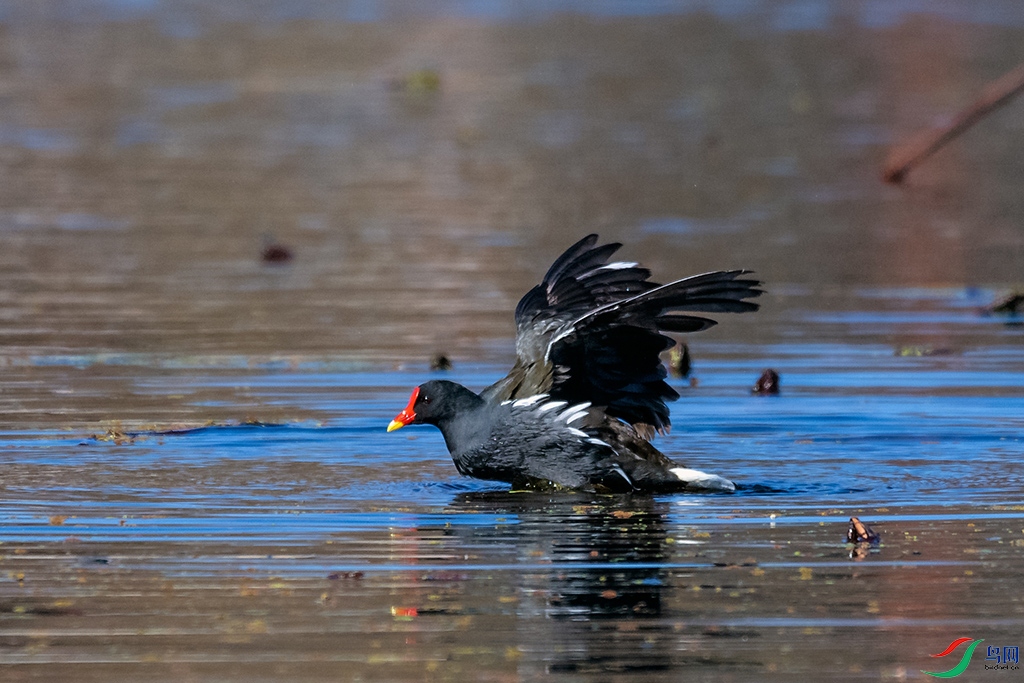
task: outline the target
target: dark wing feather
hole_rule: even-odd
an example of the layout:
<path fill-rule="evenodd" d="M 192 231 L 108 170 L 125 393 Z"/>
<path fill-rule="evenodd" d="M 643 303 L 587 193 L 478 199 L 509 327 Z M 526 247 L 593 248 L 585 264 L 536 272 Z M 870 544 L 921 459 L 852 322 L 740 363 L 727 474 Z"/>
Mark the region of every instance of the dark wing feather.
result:
<path fill-rule="evenodd" d="M 549 267 L 541 283 L 530 290 L 518 303 L 515 314 L 517 359 L 513 368 L 507 376 L 482 392 L 481 396 L 490 401 L 508 400 L 548 391 L 552 385 L 553 364 L 547 358 L 550 341 L 561 328 L 589 312 L 602 306 L 655 288 L 659 284 L 648 281 L 650 271 L 632 263 L 607 264 L 607 260 L 622 246 L 618 242 L 596 247 L 598 236 L 592 233 L 570 247 Z"/>
<path fill-rule="evenodd" d="M 700 331 L 715 324 L 714 320 L 681 312 L 740 312 L 757 310 L 758 305 L 745 300 L 761 294 L 758 281 L 741 277 L 749 272 L 741 270 L 706 273 L 663 285 L 649 281 L 650 271 L 633 263 L 607 263 L 620 246 L 617 242 L 597 247 L 597 235 L 587 235 L 556 260 L 540 283 L 523 297 L 516 308 L 517 360 L 510 374 L 480 394 L 487 400 L 508 400 L 544 392 L 570 402 L 588 402 L 605 407 L 607 413 L 636 426 L 641 433 L 669 429 L 668 402 L 679 396 L 665 381 L 666 372 L 659 355 L 675 343 L 661 331 L 683 333 Z"/>
<path fill-rule="evenodd" d="M 552 264 L 541 283 L 529 291 L 520 301 L 516 308 L 515 317 L 518 333 L 517 348 L 524 334 L 528 336 L 536 328 L 546 322 L 564 322 L 601 305 L 656 287 L 657 283 L 647 282 L 650 271 L 635 264 L 616 264 L 622 267 L 608 268 L 607 260 L 623 245 L 615 242 L 595 247 L 598 236 L 592 233 L 570 247 Z"/>
<path fill-rule="evenodd" d="M 675 343 L 660 332 L 696 332 L 717 324 L 712 319 L 683 314 L 679 311 L 742 312 L 757 310 L 757 304 L 744 300 L 761 294 L 758 281 L 741 277 L 749 271 L 736 270 L 714 272 L 682 279 L 594 309 L 568 324 L 552 336 L 547 356 L 556 368 L 548 394 L 566 400 L 588 400 L 597 405 L 605 405 L 608 413 L 634 425 L 642 433 L 649 435 L 654 431 L 666 431 L 670 426 L 667 402 L 679 396 L 665 381 L 666 372 L 659 354 Z"/>

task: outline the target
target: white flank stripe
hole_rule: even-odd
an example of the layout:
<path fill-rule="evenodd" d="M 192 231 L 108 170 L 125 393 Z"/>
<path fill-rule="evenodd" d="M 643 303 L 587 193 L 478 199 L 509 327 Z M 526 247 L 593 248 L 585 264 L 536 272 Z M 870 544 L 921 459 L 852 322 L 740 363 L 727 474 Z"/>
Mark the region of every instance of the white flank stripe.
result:
<path fill-rule="evenodd" d="M 565 423 L 570 424 L 574 421 L 584 417 L 588 414 L 585 410 L 580 412 L 574 413 L 565 418 Z"/>
<path fill-rule="evenodd" d="M 548 394 L 539 394 L 536 395 L 517 400 L 513 402 L 513 406 L 518 407 L 526 407 L 531 406 L 547 398 Z"/>
<path fill-rule="evenodd" d="M 611 448 L 611 446 L 605 442 L 599 439 L 595 438 L 588 438 L 587 441 L 592 444 L 601 446 Z"/>
<path fill-rule="evenodd" d="M 562 412 L 560 416 L 566 423 L 570 423 L 586 415 L 591 404 L 588 402 L 575 405 Z"/>
<path fill-rule="evenodd" d="M 638 266 L 638 263 L 634 262 L 614 262 L 601 267 L 600 269 L 605 270 L 616 270 L 632 268 Z"/>
<path fill-rule="evenodd" d="M 575 428 L 569 428 L 569 432 L 577 436 L 584 438 L 589 438 L 589 435 L 587 433 Z"/>
<path fill-rule="evenodd" d="M 540 406 L 537 412 L 543 413 L 567 405 L 567 401 L 553 401 Z"/>

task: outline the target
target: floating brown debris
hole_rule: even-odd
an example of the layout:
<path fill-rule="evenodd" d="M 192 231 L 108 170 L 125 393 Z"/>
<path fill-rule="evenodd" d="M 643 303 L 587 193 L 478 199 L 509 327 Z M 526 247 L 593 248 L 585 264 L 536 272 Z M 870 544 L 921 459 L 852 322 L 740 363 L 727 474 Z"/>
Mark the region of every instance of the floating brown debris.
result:
<path fill-rule="evenodd" d="M 720 568 L 731 569 L 747 568 L 752 567 L 757 567 L 759 563 L 755 558 L 748 558 L 738 562 L 714 562 L 713 566 Z"/>
<path fill-rule="evenodd" d="M 124 431 L 119 427 L 111 427 L 101 434 L 94 434 L 90 436 L 95 441 L 115 443 L 117 445 L 133 444 L 138 435 Z"/>
<path fill-rule="evenodd" d="M 441 77 L 438 71 L 428 68 L 424 68 L 412 71 L 390 82 L 392 89 L 403 92 L 409 95 L 418 96 L 430 95 L 439 92 L 441 88 Z"/>
<path fill-rule="evenodd" d="M 985 312 L 990 314 L 1013 315 L 1024 312 L 1024 293 L 1018 292 L 1014 292 L 1003 297 L 985 309 Z"/>
<path fill-rule="evenodd" d="M 261 251 L 261 258 L 263 262 L 278 264 L 287 262 L 292 260 L 294 255 L 290 248 L 280 243 L 272 242 L 264 245 Z"/>
<path fill-rule="evenodd" d="M 850 517 L 849 527 L 846 539 L 848 543 L 861 543 L 876 544 L 880 542 L 880 535 L 873 530 L 866 524 L 862 522 L 856 517 Z"/>
<path fill-rule="evenodd" d="M 929 345 L 918 346 L 914 345 L 900 347 L 895 354 L 901 357 L 924 357 L 957 355 L 956 351 L 950 348 L 944 347 L 933 347 Z"/>
<path fill-rule="evenodd" d="M 49 604 L 32 605 L 9 603 L 0 603 L 0 614 L 12 614 L 26 616 L 81 616 L 84 614 L 83 610 L 73 607 L 73 603 L 68 600 L 58 600 Z"/>
<path fill-rule="evenodd" d="M 251 427 L 283 427 L 286 423 L 267 422 L 248 417 L 243 420 L 237 421 L 209 421 L 191 424 L 187 423 L 176 423 L 161 425 L 145 425 L 133 430 L 126 430 L 117 422 L 105 432 L 101 434 L 93 434 L 89 437 L 95 441 L 106 442 L 111 442 L 117 445 L 127 445 L 134 444 L 137 440 L 154 437 L 185 435 L 212 428 Z"/>
<path fill-rule="evenodd" d="M 856 517 L 851 517 L 847 534 L 846 541 L 854 546 L 850 549 L 849 558 L 859 560 L 865 558 L 870 552 L 873 546 L 876 546 L 880 541 L 880 535 L 873 530 L 866 524 L 862 522 Z"/>
<path fill-rule="evenodd" d="M 774 369 L 766 369 L 760 376 L 752 389 L 752 393 L 756 395 L 777 395 L 780 391 L 780 376 Z"/>
<path fill-rule="evenodd" d="M 688 345 L 684 343 L 681 343 L 670 351 L 668 364 L 669 370 L 673 377 L 684 378 L 689 377 L 691 370 L 691 357 Z"/>
<path fill-rule="evenodd" d="M 443 353 L 436 353 L 431 357 L 429 365 L 431 371 L 448 371 L 452 369 L 453 365 L 448 356 Z"/>

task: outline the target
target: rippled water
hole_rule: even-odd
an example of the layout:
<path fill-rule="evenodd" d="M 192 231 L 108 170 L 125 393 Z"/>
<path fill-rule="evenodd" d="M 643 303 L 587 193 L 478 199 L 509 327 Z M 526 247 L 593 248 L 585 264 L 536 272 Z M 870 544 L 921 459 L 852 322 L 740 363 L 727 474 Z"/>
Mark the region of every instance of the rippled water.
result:
<path fill-rule="evenodd" d="M 1024 623 L 1020 563 L 1024 542 L 1024 358 L 1019 351 L 1024 318 L 983 312 L 1020 282 L 1024 260 L 1020 104 L 1009 104 L 893 189 L 877 181 L 888 147 L 968 102 L 983 84 L 1024 59 L 1024 14 L 1011 2 L 921 5 L 913 2 L 547 3 L 444 2 L 429 9 L 395 2 L 62 2 L 0 2 L 0 512 L 0 678 L 6 680 L 675 680 L 746 681 L 919 679 L 956 662 L 930 658 L 957 637 L 985 638 L 985 646 L 1019 646 Z M 767 282 L 763 309 L 689 338 L 694 377 L 674 380 L 673 433 L 657 442 L 673 458 L 739 482 L 736 495 L 618 496 L 517 494 L 457 475 L 436 429 L 383 430 L 441 350 L 455 361 L 447 377 L 480 389 L 505 373 L 513 358 L 511 310 L 561 249 L 591 229 L 626 243 L 622 257 L 643 261 L 661 280 L 714 268 L 751 267 Z M 880 545 L 855 547 L 844 542 L 851 515 L 881 533 Z M 782 375 L 780 396 L 753 396 L 749 389 L 768 366 Z M 295 253 L 287 264 L 261 263 L 259 250 L 276 239 Z M 966 675 L 1013 675 L 984 671 L 980 647 Z"/>
<path fill-rule="evenodd" d="M 689 672 L 710 680 L 784 680 L 794 675 L 835 678 L 899 678 L 912 675 L 960 632 L 1011 644 L 1020 632 L 1019 571 L 1024 522 L 1021 467 L 1024 365 L 1003 323 L 954 307 L 920 316 L 802 312 L 802 331 L 883 317 L 906 330 L 938 324 L 953 340 L 962 333 L 991 340 L 933 356 L 877 343 L 695 344 L 697 386 L 678 382 L 683 397 L 674 407 L 675 430 L 661 447 L 690 464 L 725 474 L 742 485 L 736 495 L 616 496 L 509 494 L 498 485 L 459 478 L 435 429 L 415 428 L 385 435 L 385 422 L 404 404 L 408 388 L 431 374 L 421 362 L 396 371 L 373 363 L 350 368 L 340 361 L 294 358 L 290 363 L 223 359 L 176 366 L 144 359 L 53 359 L 13 370 L 94 374 L 70 384 L 91 387 L 92 405 L 110 384 L 121 383 L 145 405 L 173 404 L 186 425 L 141 425 L 142 407 L 118 424 L 4 431 L 2 435 L 3 480 L 0 660 L 15 678 L 50 678 L 65 669 L 77 680 L 207 678 L 535 678 L 549 673 L 601 679 L 638 675 L 671 681 Z M 860 516 L 882 534 L 882 544 L 855 557 L 844 539 L 849 516 Z M 784 392 L 778 397 L 752 397 L 748 388 L 766 362 L 781 372 Z M 502 371 L 502 364 L 460 362 L 450 377 L 480 387 Z M 204 427 L 197 417 L 213 409 L 235 417 Z M 244 424 L 267 415 L 279 416 L 274 423 Z"/>

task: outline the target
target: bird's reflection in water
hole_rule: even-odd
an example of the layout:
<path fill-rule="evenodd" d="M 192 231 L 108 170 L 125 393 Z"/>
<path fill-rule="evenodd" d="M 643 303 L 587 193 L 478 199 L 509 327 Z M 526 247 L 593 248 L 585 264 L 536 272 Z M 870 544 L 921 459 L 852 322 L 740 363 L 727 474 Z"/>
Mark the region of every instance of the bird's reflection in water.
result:
<path fill-rule="evenodd" d="M 524 568 L 517 587 L 522 597 L 519 603 L 520 647 L 531 653 L 527 660 L 551 672 L 630 672 L 667 670 L 674 665 L 673 653 L 680 648 L 672 624 L 662 619 L 663 591 L 668 578 L 660 565 L 667 560 L 666 505 L 648 497 L 490 493 L 460 495 L 451 505 L 463 511 L 490 512 L 515 517 L 518 522 L 507 527 L 509 536 L 499 539 L 504 544 L 512 543 L 517 560 Z"/>

